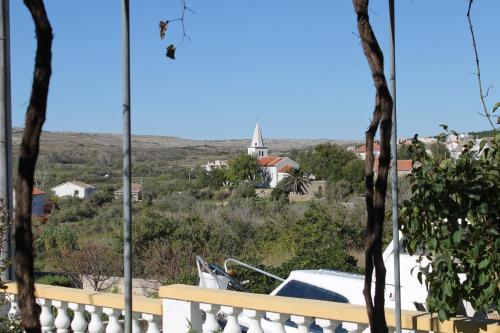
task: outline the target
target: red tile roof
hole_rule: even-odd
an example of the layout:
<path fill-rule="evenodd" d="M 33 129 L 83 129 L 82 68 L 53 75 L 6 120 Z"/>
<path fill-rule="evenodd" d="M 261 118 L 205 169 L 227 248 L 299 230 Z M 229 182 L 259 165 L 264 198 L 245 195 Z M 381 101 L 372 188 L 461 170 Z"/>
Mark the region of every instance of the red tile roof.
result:
<path fill-rule="evenodd" d="M 354 151 L 357 153 L 366 153 L 366 145 L 363 145 L 361 146 Z M 380 152 L 380 146 L 376 141 L 373 145 L 373 148 L 374 152 Z"/>
<path fill-rule="evenodd" d="M 397 160 L 397 170 L 400 171 L 410 171 L 413 169 L 412 166 L 412 160 Z"/>
<path fill-rule="evenodd" d="M 397 170 L 400 171 L 412 171 L 413 167 L 412 166 L 412 160 L 397 160 Z M 377 158 L 374 162 L 374 169 L 378 169 L 379 161 Z M 392 168 L 392 164 L 391 162 L 391 166 Z"/>
<path fill-rule="evenodd" d="M 286 165 L 284 166 L 278 170 L 278 172 L 283 173 L 288 173 L 294 168 L 290 165 Z"/>
<path fill-rule="evenodd" d="M 47 193 L 39 189 L 35 188 L 33 188 L 32 195 L 40 195 L 45 194 Z"/>
<path fill-rule="evenodd" d="M 283 159 L 283 157 L 262 157 L 258 159 L 260 166 L 273 166 Z"/>

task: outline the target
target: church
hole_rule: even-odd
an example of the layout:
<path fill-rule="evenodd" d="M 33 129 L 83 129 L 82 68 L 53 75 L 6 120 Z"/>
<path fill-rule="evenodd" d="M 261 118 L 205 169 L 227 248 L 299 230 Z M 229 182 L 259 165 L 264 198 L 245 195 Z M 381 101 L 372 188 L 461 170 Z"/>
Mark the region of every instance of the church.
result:
<path fill-rule="evenodd" d="M 256 124 L 256 125 L 251 143 L 247 150 L 248 155 L 256 156 L 262 168 L 264 181 L 272 188 L 276 187 L 280 181 L 288 176 L 291 169 L 299 167 L 299 164 L 288 157 L 274 156 L 268 156 L 268 147 L 265 145 L 259 123 Z"/>

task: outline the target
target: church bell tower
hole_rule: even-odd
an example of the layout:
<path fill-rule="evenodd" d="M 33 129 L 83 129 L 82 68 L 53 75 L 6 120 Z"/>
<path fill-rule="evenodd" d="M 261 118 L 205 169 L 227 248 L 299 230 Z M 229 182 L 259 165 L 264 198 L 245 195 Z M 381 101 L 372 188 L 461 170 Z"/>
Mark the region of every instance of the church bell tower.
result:
<path fill-rule="evenodd" d="M 268 148 L 266 147 L 262 138 L 262 135 L 259 123 L 257 123 L 254 132 L 252 141 L 250 147 L 248 147 L 248 155 L 256 156 L 257 158 L 266 157 L 268 156 Z"/>

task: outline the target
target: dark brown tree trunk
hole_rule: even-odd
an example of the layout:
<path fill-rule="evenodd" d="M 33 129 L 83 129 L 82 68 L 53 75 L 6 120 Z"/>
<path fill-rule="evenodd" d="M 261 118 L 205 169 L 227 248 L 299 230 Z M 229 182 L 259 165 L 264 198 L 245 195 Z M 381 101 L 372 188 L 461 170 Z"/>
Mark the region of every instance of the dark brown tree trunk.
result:
<path fill-rule="evenodd" d="M 364 53 L 368 61 L 376 91 L 374 114 L 366 134 L 365 184 L 366 192 L 367 219 L 366 232 L 365 259 L 365 282 L 363 292 L 372 333 L 388 333 L 384 310 L 384 295 L 386 270 L 383 262 L 382 249 L 383 226 L 385 214 L 385 202 L 387 186 L 387 181 L 390 159 L 390 143 L 392 124 L 391 120 L 393 103 L 388 87 L 384 71 L 383 54 L 370 24 L 368 11 L 369 0 L 352 0 L 357 17 L 358 30 L 361 40 Z M 374 157 L 373 148 L 375 136 L 378 128 L 380 128 L 380 152 L 376 182 L 374 178 Z M 372 297 L 372 278 L 374 270 L 376 279 L 374 299 Z"/>
<path fill-rule="evenodd" d="M 26 115 L 25 124 L 21 146 L 15 186 L 16 190 L 16 205 L 14 225 L 14 236 L 16 252 L 14 260 L 21 314 L 21 324 L 28 333 L 41 332 L 39 319 L 40 307 L 36 302 L 34 291 L 34 269 L 33 236 L 31 226 L 32 193 L 35 168 L 39 151 L 39 142 L 43 124 L 45 120 L 47 101 L 51 71 L 51 61 L 52 29 L 45 10 L 43 0 L 24 0 L 24 3 L 30 12 L 36 27 L 37 48 L 36 52 L 32 91 Z"/>

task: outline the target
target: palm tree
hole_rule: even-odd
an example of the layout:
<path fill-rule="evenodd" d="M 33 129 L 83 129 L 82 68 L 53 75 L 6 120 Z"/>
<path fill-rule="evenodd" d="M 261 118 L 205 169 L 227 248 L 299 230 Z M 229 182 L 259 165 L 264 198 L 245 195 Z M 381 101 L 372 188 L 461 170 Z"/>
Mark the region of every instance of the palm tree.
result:
<path fill-rule="evenodd" d="M 302 195 L 308 192 L 308 187 L 310 182 L 309 178 L 305 176 L 304 172 L 299 168 L 293 168 L 287 173 L 290 174 L 286 178 L 282 180 L 282 188 L 284 192 L 298 194 Z"/>

